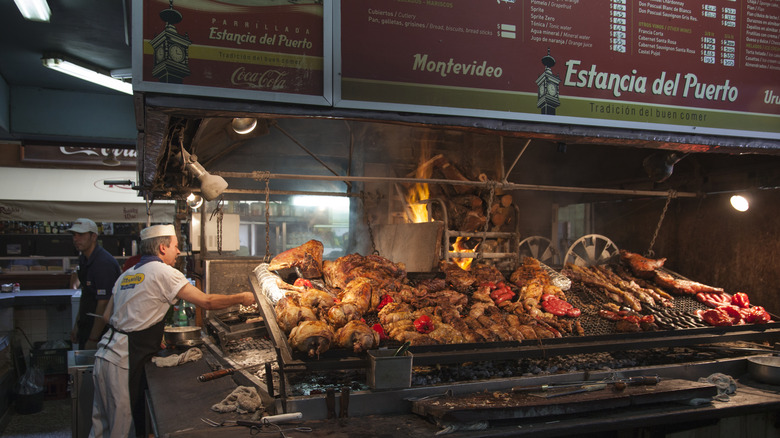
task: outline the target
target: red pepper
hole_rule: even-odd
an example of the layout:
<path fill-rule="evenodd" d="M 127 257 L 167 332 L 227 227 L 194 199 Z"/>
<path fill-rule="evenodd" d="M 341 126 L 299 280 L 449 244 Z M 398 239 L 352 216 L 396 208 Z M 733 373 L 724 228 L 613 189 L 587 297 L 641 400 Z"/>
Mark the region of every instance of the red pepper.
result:
<path fill-rule="evenodd" d="M 746 308 L 750 307 L 750 304 L 748 295 L 742 292 L 736 292 L 732 297 L 731 302 L 732 304 L 741 308 Z"/>
<path fill-rule="evenodd" d="M 747 323 L 757 324 L 761 324 L 766 323 L 771 321 L 771 317 L 762 306 L 756 306 L 751 308 L 746 318 L 745 318 Z"/>
<path fill-rule="evenodd" d="M 383 295 L 380 302 L 377 306 L 377 311 L 381 310 L 384 306 L 394 301 L 391 295 Z"/>
<path fill-rule="evenodd" d="M 301 286 L 307 288 L 312 288 L 313 286 L 310 280 L 302 278 L 297 278 L 294 283 L 294 286 Z"/>
<path fill-rule="evenodd" d="M 385 332 L 381 324 L 377 323 L 372 326 L 372 329 L 378 333 L 380 338 L 380 340 L 384 340 L 388 339 L 388 337 Z"/>
<path fill-rule="evenodd" d="M 506 293 L 498 296 L 494 298 L 494 301 L 496 305 L 497 305 L 514 297 L 514 293 L 509 292 L 511 293 Z"/>
<path fill-rule="evenodd" d="M 414 321 L 415 328 L 419 333 L 426 334 L 434 330 L 433 323 L 428 315 L 421 315 L 418 319 Z"/>

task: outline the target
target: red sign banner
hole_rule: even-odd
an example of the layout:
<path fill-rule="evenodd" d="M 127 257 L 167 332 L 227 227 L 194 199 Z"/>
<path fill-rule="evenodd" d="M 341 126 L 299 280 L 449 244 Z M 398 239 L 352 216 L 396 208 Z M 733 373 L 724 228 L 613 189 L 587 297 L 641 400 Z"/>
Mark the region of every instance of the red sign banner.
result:
<path fill-rule="evenodd" d="M 362 102 L 386 103 L 398 106 L 410 105 L 427 112 L 448 113 L 448 109 L 489 111 L 491 117 L 571 123 L 742 135 L 747 131 L 769 138 L 780 138 L 780 2 L 760 0 L 710 0 L 704 3 L 690 0 L 606 0 L 602 1 L 558 0 L 435 1 L 431 0 L 341 0 L 340 7 L 340 106 L 358 106 Z"/>

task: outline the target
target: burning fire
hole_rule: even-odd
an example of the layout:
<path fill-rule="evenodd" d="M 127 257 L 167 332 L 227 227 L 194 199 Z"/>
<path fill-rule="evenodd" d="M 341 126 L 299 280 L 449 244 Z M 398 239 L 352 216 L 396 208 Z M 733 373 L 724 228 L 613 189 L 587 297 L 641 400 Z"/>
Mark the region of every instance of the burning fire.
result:
<path fill-rule="evenodd" d="M 456 241 L 452 245 L 453 252 L 475 252 L 479 244 L 475 245 L 472 249 L 467 244 L 470 238 L 464 237 L 457 237 Z M 453 262 L 455 263 L 464 270 L 469 270 L 471 264 L 474 258 L 453 258 Z"/>
<path fill-rule="evenodd" d="M 413 187 L 409 191 L 407 197 L 407 201 L 410 209 L 411 219 L 413 223 L 417 223 L 428 222 L 427 204 L 422 202 L 428 200 L 430 195 L 429 188 L 427 183 L 415 183 Z"/>

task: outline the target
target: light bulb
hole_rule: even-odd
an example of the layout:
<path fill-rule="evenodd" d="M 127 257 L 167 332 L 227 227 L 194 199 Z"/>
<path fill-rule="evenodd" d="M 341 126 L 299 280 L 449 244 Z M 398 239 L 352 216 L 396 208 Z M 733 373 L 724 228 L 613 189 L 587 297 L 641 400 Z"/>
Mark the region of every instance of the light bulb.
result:
<path fill-rule="evenodd" d="M 731 206 L 738 211 L 743 212 L 747 211 L 749 208 L 749 202 L 744 196 L 740 195 L 733 195 L 730 199 Z"/>

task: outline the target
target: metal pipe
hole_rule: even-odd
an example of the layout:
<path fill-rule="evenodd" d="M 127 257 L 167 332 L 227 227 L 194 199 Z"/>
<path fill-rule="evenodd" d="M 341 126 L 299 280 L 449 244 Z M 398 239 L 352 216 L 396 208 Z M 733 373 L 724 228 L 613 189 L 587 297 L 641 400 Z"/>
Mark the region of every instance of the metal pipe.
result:
<path fill-rule="evenodd" d="M 668 191 L 592 188 L 541 185 L 530 184 L 502 183 L 490 181 L 469 181 L 442 179 L 426 179 L 395 177 L 336 176 L 322 175 L 309 175 L 281 174 L 258 172 L 242 172 L 216 171 L 211 174 L 231 178 L 238 178 L 259 179 L 264 177 L 271 179 L 294 179 L 328 181 L 343 181 L 413 183 L 443 184 L 456 185 L 481 186 L 487 188 L 491 186 L 503 188 L 505 190 L 519 190 L 600 194 L 611 194 L 667 197 Z M 698 193 L 688 192 L 677 192 L 677 197 L 697 197 Z"/>

